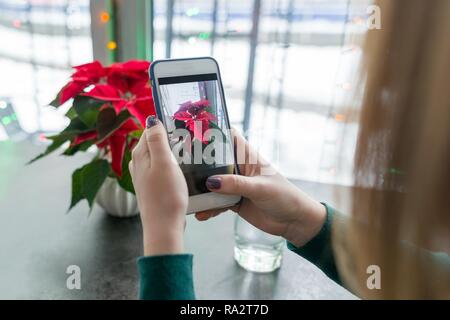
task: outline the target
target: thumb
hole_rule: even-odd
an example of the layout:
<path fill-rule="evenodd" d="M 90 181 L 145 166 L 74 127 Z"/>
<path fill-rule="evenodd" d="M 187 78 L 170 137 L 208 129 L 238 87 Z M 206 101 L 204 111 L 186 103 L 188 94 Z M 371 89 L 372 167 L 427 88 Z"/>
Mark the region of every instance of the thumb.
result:
<path fill-rule="evenodd" d="M 170 148 L 168 141 L 167 133 L 164 127 L 160 121 L 154 116 L 149 116 L 146 121 L 145 139 L 149 150 L 151 164 L 157 163 L 166 162 L 171 160 L 172 156 Z"/>
<path fill-rule="evenodd" d="M 233 174 L 227 174 L 225 175 L 220 175 L 212 176 L 207 179 L 206 184 L 207 188 L 212 191 L 218 193 L 234 195 L 239 195 L 243 196 L 247 198 L 251 198 L 255 196 L 257 192 L 259 183 L 255 177 L 250 177 Z"/>

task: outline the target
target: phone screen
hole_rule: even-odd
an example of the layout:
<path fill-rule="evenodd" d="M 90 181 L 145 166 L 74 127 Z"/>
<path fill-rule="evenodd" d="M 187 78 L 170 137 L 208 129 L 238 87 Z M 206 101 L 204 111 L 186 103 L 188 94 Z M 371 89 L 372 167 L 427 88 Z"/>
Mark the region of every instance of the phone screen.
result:
<path fill-rule="evenodd" d="M 205 185 L 206 179 L 210 176 L 218 174 L 229 174 L 234 173 L 234 155 L 226 110 L 216 73 L 158 78 L 162 117 L 168 133 L 171 148 L 185 176 L 190 196 L 209 192 Z"/>

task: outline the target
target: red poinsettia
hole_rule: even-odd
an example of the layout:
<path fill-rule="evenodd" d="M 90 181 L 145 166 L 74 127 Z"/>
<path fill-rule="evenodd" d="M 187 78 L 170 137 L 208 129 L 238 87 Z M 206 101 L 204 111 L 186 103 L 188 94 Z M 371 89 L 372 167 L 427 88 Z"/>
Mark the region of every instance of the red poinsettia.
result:
<path fill-rule="evenodd" d="M 208 141 L 204 135 L 205 131 L 210 127 L 210 122 L 218 120 L 214 115 L 206 110 L 210 105 L 209 100 L 203 99 L 195 102 L 188 101 L 180 105 L 179 110 L 174 114 L 173 119 L 184 122 L 186 127 L 196 139 L 207 145 Z"/>
<path fill-rule="evenodd" d="M 125 108 L 129 110 L 131 114 L 138 119 L 142 126 L 145 126 L 145 121 L 149 114 L 148 105 L 153 106 L 153 101 L 151 88 L 149 84 L 148 74 L 149 62 L 145 61 L 130 61 L 123 63 L 115 63 L 109 67 L 106 79 L 106 83 L 102 83 L 97 85 L 91 90 L 83 95 L 97 99 L 113 103 L 116 112 L 118 113 Z"/>
<path fill-rule="evenodd" d="M 75 146 L 85 141 L 94 140 L 99 148 L 109 147 L 111 155 L 112 169 L 120 178 L 122 174 L 122 163 L 125 150 L 126 138 L 129 133 L 142 129 L 145 125 L 145 119 L 150 115 L 155 115 L 151 88 L 149 84 L 148 70 L 150 63 L 146 61 L 141 61 L 133 60 L 128 62 L 112 64 L 110 67 L 104 67 L 97 61 L 87 64 L 75 67 L 75 73 L 71 76 L 72 80 L 61 91 L 59 104 L 63 103 L 69 99 L 79 95 L 90 97 L 94 99 L 104 101 L 106 104 L 101 107 L 113 106 L 117 114 L 125 109 L 138 120 L 139 125 L 131 118 L 115 130 L 110 137 L 102 141 L 95 141 L 98 139 L 98 134 L 95 130 L 77 135 L 73 141 L 71 146 Z M 85 89 L 93 85 L 89 91 L 85 92 Z M 136 139 L 134 138 L 131 144 L 135 143 Z"/>
<path fill-rule="evenodd" d="M 62 88 L 51 105 L 58 107 L 72 100 L 72 104 L 67 115 L 71 121 L 67 128 L 57 135 L 48 137 L 52 142 L 45 152 L 31 161 L 38 159 L 55 150 L 66 142 L 70 142 L 64 154 L 71 155 L 95 145 L 106 154 L 110 162 L 105 159 L 95 159 L 90 163 L 74 172 L 73 177 L 72 206 L 85 197 L 91 206 L 97 192 L 107 175 L 116 178 L 121 186 L 129 191 L 134 192 L 128 170 L 128 166 L 123 164 L 125 158 L 129 158 L 131 150 L 137 142 L 144 127 L 146 118 L 150 115 L 155 115 L 152 91 L 149 82 L 148 69 L 151 63 L 147 61 L 132 60 L 121 63 L 115 63 L 108 67 L 103 66 L 100 62 L 96 61 L 75 67 L 69 82 Z M 83 183 L 90 186 L 85 188 L 80 187 Z"/>
<path fill-rule="evenodd" d="M 71 81 L 67 85 L 63 87 L 55 100 L 52 104 L 58 106 L 64 103 L 70 99 L 81 93 L 87 87 L 95 83 L 99 83 L 102 79 L 107 73 L 107 69 L 103 67 L 101 63 L 95 60 L 94 62 L 81 65 L 74 67 L 75 71 L 71 77 Z"/>
<path fill-rule="evenodd" d="M 108 148 L 111 156 L 111 167 L 118 177 L 122 177 L 122 167 L 125 150 L 127 139 L 128 134 L 142 129 L 134 120 L 130 119 L 124 123 L 109 137 L 100 141 L 98 139 L 98 134 L 95 130 L 80 134 L 75 137 L 71 145 L 73 147 L 74 147 L 88 141 L 96 141 L 96 146 L 102 149 Z M 136 137 L 132 137 L 129 144 L 129 148 L 130 150 L 134 147 L 138 140 Z"/>

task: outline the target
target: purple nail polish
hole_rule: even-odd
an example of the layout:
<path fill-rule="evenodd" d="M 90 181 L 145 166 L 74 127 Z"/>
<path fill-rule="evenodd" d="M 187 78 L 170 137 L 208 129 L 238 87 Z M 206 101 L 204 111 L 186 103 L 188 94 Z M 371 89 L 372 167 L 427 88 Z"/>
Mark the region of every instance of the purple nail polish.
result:
<path fill-rule="evenodd" d="M 147 116 L 146 123 L 146 128 L 150 128 L 157 124 L 158 123 L 158 119 L 154 116 L 149 116 L 148 118 Z"/>
<path fill-rule="evenodd" d="M 206 185 L 208 189 L 220 189 L 221 185 L 221 179 L 216 177 L 209 177 L 206 182 Z"/>

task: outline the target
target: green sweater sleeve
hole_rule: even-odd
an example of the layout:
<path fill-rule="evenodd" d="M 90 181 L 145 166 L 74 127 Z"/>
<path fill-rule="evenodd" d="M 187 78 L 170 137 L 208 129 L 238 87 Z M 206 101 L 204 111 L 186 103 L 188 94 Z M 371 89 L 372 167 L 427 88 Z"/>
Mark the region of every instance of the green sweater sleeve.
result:
<path fill-rule="evenodd" d="M 147 256 L 138 258 L 137 262 L 140 279 L 139 294 L 139 299 L 151 300 L 149 299 L 160 300 L 191 300 L 195 299 L 193 284 L 192 265 L 193 256 L 190 254 L 177 254 L 173 255 Z"/>
<path fill-rule="evenodd" d="M 331 228 L 334 220 L 339 213 L 327 204 L 321 203 L 326 207 L 327 215 L 326 220 L 322 228 L 316 236 L 306 244 L 299 248 L 288 242 L 288 248 L 314 264 L 322 270 L 326 275 L 339 284 L 343 285 L 336 266 L 331 240 Z M 447 253 L 439 252 L 432 252 L 418 247 L 403 240 L 401 244 L 405 252 L 411 254 L 418 255 L 422 258 L 421 263 L 425 265 L 437 267 L 443 274 L 447 274 L 445 279 L 450 279 L 450 258 Z"/>
<path fill-rule="evenodd" d="M 326 220 L 322 228 L 315 237 L 302 247 L 297 247 L 291 243 L 288 242 L 288 248 L 312 263 L 322 270 L 326 275 L 339 284 L 341 284 L 341 280 L 339 276 L 335 262 L 331 241 L 331 229 L 334 213 L 334 209 L 326 204 L 322 203 L 326 208 L 327 213 Z"/>

